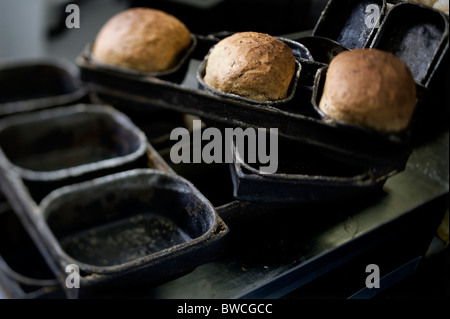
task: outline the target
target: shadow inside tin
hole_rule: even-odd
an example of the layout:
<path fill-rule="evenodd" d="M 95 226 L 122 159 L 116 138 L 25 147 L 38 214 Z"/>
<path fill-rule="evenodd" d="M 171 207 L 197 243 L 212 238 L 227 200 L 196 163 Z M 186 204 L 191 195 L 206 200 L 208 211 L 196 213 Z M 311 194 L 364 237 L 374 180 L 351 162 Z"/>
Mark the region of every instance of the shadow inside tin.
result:
<path fill-rule="evenodd" d="M 206 240 L 205 236 L 215 231 L 217 220 L 214 209 L 204 198 L 194 191 L 190 185 L 175 176 L 152 170 L 138 170 L 109 176 L 96 181 L 70 186 L 66 189 L 57 190 L 43 201 L 43 215 L 52 233 L 67 256 L 72 259 L 85 265 L 84 270 L 94 267 L 125 266 L 132 268 L 135 261 L 147 257 L 152 260 L 164 259 L 164 255 L 177 255 L 193 243 Z M 189 266 L 182 265 L 174 266 L 174 270 Z"/>
<path fill-rule="evenodd" d="M 87 90 L 78 78 L 78 73 L 75 66 L 64 60 L 30 59 L 25 60 L 21 60 L 0 64 L 0 86 L 2 89 L 0 92 L 0 117 L 13 114 L 31 111 L 79 102 L 87 96 Z"/>

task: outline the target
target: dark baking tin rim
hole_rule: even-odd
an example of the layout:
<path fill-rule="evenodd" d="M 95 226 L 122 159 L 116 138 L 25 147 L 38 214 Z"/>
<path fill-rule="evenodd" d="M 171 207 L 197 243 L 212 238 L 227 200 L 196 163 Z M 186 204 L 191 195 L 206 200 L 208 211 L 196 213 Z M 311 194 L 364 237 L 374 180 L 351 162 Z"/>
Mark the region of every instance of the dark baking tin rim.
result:
<path fill-rule="evenodd" d="M 183 51 L 177 64 L 169 69 L 165 71 L 159 72 L 144 72 L 131 69 L 133 68 L 128 68 L 119 66 L 115 66 L 98 60 L 92 57 L 92 51 L 93 43 L 87 44 L 82 54 L 87 61 L 103 71 L 109 73 L 121 74 L 125 74 L 130 76 L 142 78 L 143 77 L 152 77 L 157 78 L 171 80 L 179 75 L 178 73 L 182 71 L 183 66 L 185 66 L 193 52 L 197 46 L 197 39 L 195 35 L 191 33 L 191 41 L 188 48 Z M 179 76 L 184 77 L 184 74 Z"/>
<path fill-rule="evenodd" d="M 207 58 L 201 62 L 196 75 L 200 90 L 203 90 L 213 95 L 215 95 L 225 99 L 231 99 L 239 101 L 245 103 L 250 104 L 254 104 L 260 106 L 279 106 L 287 103 L 293 100 L 295 96 L 296 91 L 298 82 L 301 72 L 301 65 L 296 59 L 295 64 L 295 72 L 293 77 L 289 86 L 288 93 L 286 98 L 280 100 L 268 101 L 260 101 L 247 98 L 240 96 L 236 94 L 229 93 L 225 93 L 215 89 L 206 84 L 203 79 L 205 74 Z"/>
<path fill-rule="evenodd" d="M 49 246 L 58 259 L 65 264 L 75 264 L 80 267 L 80 271 L 85 272 L 86 276 L 82 279 L 93 283 L 97 281 L 110 280 L 107 277 L 99 278 L 94 275 L 119 275 L 146 267 L 175 258 L 181 253 L 186 254 L 190 254 L 204 246 L 206 247 L 225 237 L 228 233 L 228 228 L 222 221 L 215 208 L 203 194 L 189 181 L 175 174 L 149 168 L 147 169 L 137 169 L 118 173 L 98 178 L 83 183 L 69 185 L 58 189 L 46 196 L 39 206 L 40 213 L 39 216 L 40 223 L 38 226 L 42 235 L 44 235 Z M 187 186 L 191 190 L 191 194 L 197 198 L 203 203 L 209 214 L 213 219 L 211 226 L 207 231 L 200 236 L 190 240 L 130 261 L 121 264 L 110 266 L 103 266 L 91 265 L 77 260 L 67 254 L 61 246 L 48 225 L 46 221 L 46 209 L 53 201 L 75 190 L 88 190 L 93 183 L 97 185 L 107 184 L 119 180 L 139 175 L 156 175 L 163 175 Z M 206 258 L 214 259 L 213 255 Z M 221 254 L 218 250 L 217 254 Z"/>
<path fill-rule="evenodd" d="M 374 38 L 372 40 L 369 47 L 377 50 L 377 46 L 385 34 L 385 33 L 389 33 L 388 27 L 389 29 L 390 24 L 395 23 L 397 11 L 406 10 L 421 10 L 428 11 L 429 14 L 433 14 L 441 17 L 444 24 L 444 30 L 432 60 L 428 64 L 426 74 L 420 79 L 415 81 L 419 84 L 427 86 L 430 81 L 433 74 L 440 64 L 441 57 L 445 55 L 445 51 L 449 41 L 449 24 L 448 15 L 439 10 L 434 9 L 424 5 L 412 2 L 400 2 L 393 5 L 382 22 L 378 31 Z"/>
<path fill-rule="evenodd" d="M 88 90 L 84 87 L 82 82 L 79 78 L 80 73 L 78 68 L 73 64 L 62 58 L 29 58 L 16 60 L 5 61 L 0 64 L 0 72 L 17 68 L 22 68 L 38 66 L 48 66 L 52 68 L 58 69 L 67 74 L 71 80 L 76 90 L 66 94 L 45 97 L 4 103 L 0 103 L 0 117 L 49 108 L 71 104 L 80 101 L 88 95 Z"/>
<path fill-rule="evenodd" d="M 18 166 L 10 161 L 0 145 L 0 165 L 13 172 L 22 178 L 32 181 L 55 181 L 78 176 L 105 169 L 111 168 L 135 161 L 139 158 L 146 155 L 147 149 L 147 141 L 145 135 L 123 114 L 117 111 L 112 107 L 104 105 L 77 104 L 74 105 L 39 111 L 26 114 L 20 114 L 5 118 L 0 121 L 0 133 L 9 127 L 17 125 L 23 125 L 27 123 L 32 123 L 38 120 L 65 117 L 78 113 L 94 113 L 110 117 L 116 124 L 121 126 L 132 134 L 139 143 L 139 147 L 131 153 L 125 155 L 107 159 L 100 161 L 84 164 L 68 168 L 51 171 L 35 171 Z"/>
<path fill-rule="evenodd" d="M 313 30 L 312 35 L 315 36 L 328 37 L 322 33 L 324 26 L 329 22 L 328 19 L 335 19 L 335 13 L 331 8 L 336 7 L 341 7 L 345 6 L 348 11 L 347 2 L 359 2 L 355 0 L 346 0 L 345 3 L 341 0 L 337 1 L 338 0 L 329 0 L 326 5 L 319 18 Z M 377 28 L 373 28 L 370 32 L 367 38 L 362 46 L 362 48 L 369 46 L 376 34 L 377 34 L 378 30 Z M 380 19 L 379 23 L 381 24 L 383 21 L 387 6 L 386 0 L 381 0 L 382 6 L 380 9 Z M 337 40 L 329 38 L 332 40 L 337 42 Z M 352 50 L 355 48 L 350 48 L 348 49 Z"/>

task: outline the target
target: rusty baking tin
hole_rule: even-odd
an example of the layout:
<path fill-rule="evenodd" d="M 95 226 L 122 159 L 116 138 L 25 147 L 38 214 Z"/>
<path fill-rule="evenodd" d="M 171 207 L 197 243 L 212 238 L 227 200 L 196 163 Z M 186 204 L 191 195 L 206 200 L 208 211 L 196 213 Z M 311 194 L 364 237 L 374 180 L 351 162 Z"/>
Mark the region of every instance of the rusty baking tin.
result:
<path fill-rule="evenodd" d="M 234 189 L 234 195 L 237 200 L 266 203 L 297 203 L 341 201 L 368 195 L 381 190 L 386 180 L 397 173 L 397 170 L 388 168 L 372 168 L 341 161 L 323 150 L 301 143 L 283 140 L 279 141 L 278 152 L 278 171 L 274 174 L 265 174 L 260 171 L 260 164 L 247 162 L 236 150 L 233 144 L 233 162 L 230 166 Z"/>
<path fill-rule="evenodd" d="M 28 186 L 33 197 L 38 201 L 50 191 L 58 187 L 129 168 L 145 167 L 147 146 L 145 135 L 123 114 L 107 106 L 79 104 L 75 105 L 18 115 L 5 118 L 0 122 L 0 164 L 21 178 Z"/>
<path fill-rule="evenodd" d="M 79 79 L 79 71 L 76 66 L 63 59 L 28 58 L 30 59 L 14 60 L 0 63 L 0 86 L 2 89 L 0 95 L 0 118 L 9 115 L 58 106 L 73 104 L 83 101 L 87 96 L 87 90 Z"/>
<path fill-rule="evenodd" d="M 406 64 L 411 71 L 417 83 L 422 85 L 426 85 L 434 71 L 438 67 L 441 56 L 445 54 L 446 46 L 448 51 L 449 33 L 448 16 L 441 12 L 419 4 L 413 3 L 401 3 L 392 7 L 386 16 L 370 47 L 390 52 L 395 55 Z"/>
<path fill-rule="evenodd" d="M 369 5 L 376 5 L 379 9 L 380 18 L 382 22 L 386 8 L 386 2 L 383 0 L 366 0 L 362 1 L 358 0 L 330 0 L 327 4 L 316 24 L 313 32 L 313 36 L 323 37 L 328 38 L 340 44 L 344 47 L 351 50 L 367 47 L 376 33 L 378 29 L 369 27 L 366 21 L 371 13 L 371 11 L 365 12 Z"/>
<path fill-rule="evenodd" d="M 78 265 L 82 276 L 80 286 L 87 290 L 92 286 L 109 285 L 113 286 L 151 284 L 160 283 L 191 271 L 200 264 L 213 260 L 223 253 L 222 246 L 228 232 L 227 226 L 223 223 L 210 203 L 190 182 L 176 175 L 150 169 L 140 169 L 119 173 L 58 189 L 45 198 L 40 207 L 43 222 L 40 226 L 43 239 L 55 254 L 55 258 L 63 265 L 72 264 Z"/>

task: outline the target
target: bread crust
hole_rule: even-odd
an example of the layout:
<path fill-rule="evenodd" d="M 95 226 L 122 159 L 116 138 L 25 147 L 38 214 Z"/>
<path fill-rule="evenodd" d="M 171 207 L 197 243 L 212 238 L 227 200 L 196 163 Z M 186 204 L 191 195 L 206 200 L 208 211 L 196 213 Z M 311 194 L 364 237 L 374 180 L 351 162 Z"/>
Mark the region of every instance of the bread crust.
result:
<path fill-rule="evenodd" d="M 108 21 L 105 24 L 99 32 L 93 45 L 92 52 L 93 59 L 110 65 L 127 68 L 146 73 L 162 72 L 168 70 L 176 65 L 180 58 L 180 54 L 189 47 L 191 40 L 191 34 L 187 27 L 175 17 L 162 11 L 149 8 L 133 8 L 124 11 L 114 16 Z"/>
<path fill-rule="evenodd" d="M 257 101 L 276 101 L 286 98 L 290 84 L 295 72 L 295 58 L 290 47 L 283 42 L 269 35 L 255 32 L 241 32 L 228 37 L 220 41 L 211 51 L 207 61 L 204 82 L 213 88 L 222 92 L 234 94 Z"/>
<path fill-rule="evenodd" d="M 375 49 L 358 49 L 341 53 L 333 59 L 328 68 L 324 88 L 320 102 L 319 107 L 325 114 L 334 119 L 350 124 L 367 127 L 375 130 L 389 132 L 398 132 L 407 128 L 413 115 L 416 105 L 416 84 L 410 71 L 404 63 L 391 53 Z"/>

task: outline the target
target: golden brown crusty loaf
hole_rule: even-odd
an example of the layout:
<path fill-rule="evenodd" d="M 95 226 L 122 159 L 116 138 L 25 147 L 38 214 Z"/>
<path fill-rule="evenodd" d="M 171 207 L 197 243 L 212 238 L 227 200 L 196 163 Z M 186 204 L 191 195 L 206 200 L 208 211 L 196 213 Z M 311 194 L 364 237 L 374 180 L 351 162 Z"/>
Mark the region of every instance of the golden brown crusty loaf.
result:
<path fill-rule="evenodd" d="M 102 28 L 99 32 L 93 45 L 92 52 L 92 57 L 96 60 L 111 65 L 128 68 L 142 72 L 150 73 L 166 71 L 175 66 L 184 50 L 190 45 L 191 39 L 191 35 L 188 29 L 183 23 L 173 16 L 162 11 L 148 8 L 133 8 L 124 11 L 112 17 Z"/>
<path fill-rule="evenodd" d="M 416 86 L 412 74 L 404 63 L 391 53 L 375 49 L 360 49 L 342 52 L 334 58 L 328 68 L 323 93 L 318 107 L 331 118 L 350 124 L 363 126 L 380 131 L 391 132 L 397 132 L 407 128 L 411 120 L 416 104 Z"/>
<path fill-rule="evenodd" d="M 295 59 L 291 48 L 281 41 L 269 35 L 255 32 L 241 32 L 230 36 L 222 40 L 214 46 L 208 57 L 204 82 L 213 88 L 225 93 L 230 93 L 254 100 L 261 101 L 274 101 L 286 98 L 290 83 L 295 73 Z"/>

